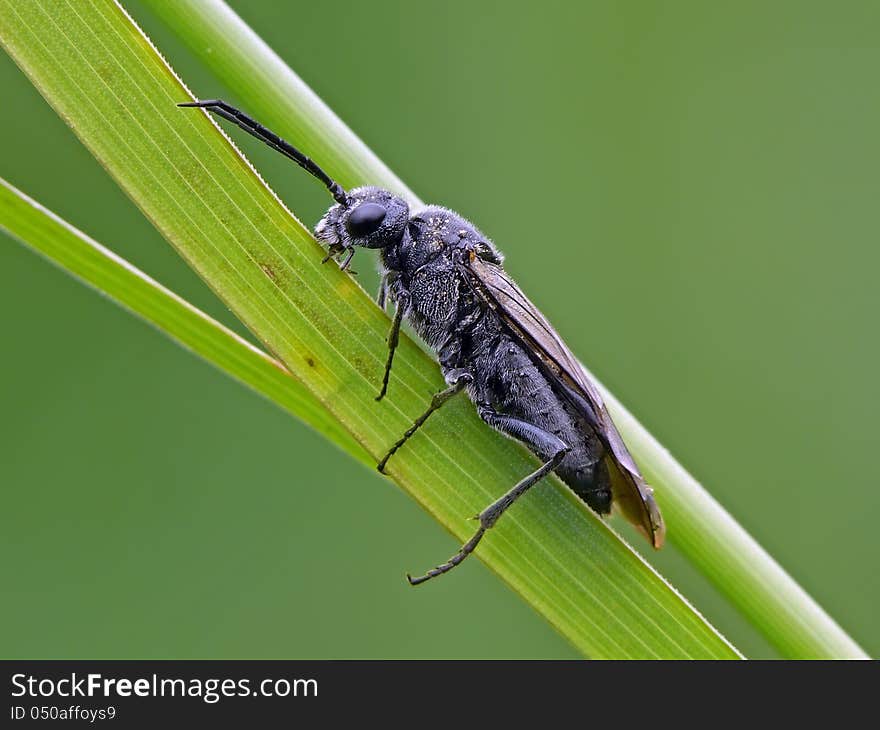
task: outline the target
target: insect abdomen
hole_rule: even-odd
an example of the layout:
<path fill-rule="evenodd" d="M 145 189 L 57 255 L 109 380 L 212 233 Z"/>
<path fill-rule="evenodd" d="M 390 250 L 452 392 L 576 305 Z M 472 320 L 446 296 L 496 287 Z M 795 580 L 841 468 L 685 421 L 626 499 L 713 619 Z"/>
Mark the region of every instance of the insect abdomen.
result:
<path fill-rule="evenodd" d="M 556 390 L 518 341 L 502 329 L 493 312 L 486 312 L 471 331 L 460 333 L 460 344 L 465 347 L 461 365 L 481 375 L 469 391 L 474 402 L 489 404 L 496 412 L 520 419 L 551 433 L 567 444 L 571 449 L 555 471 L 569 487 L 595 511 L 604 514 L 610 512 L 611 502 L 610 478 L 604 462 L 605 448 L 590 426 Z M 539 452 L 531 448 L 542 461 L 551 458 L 553 454 Z"/>

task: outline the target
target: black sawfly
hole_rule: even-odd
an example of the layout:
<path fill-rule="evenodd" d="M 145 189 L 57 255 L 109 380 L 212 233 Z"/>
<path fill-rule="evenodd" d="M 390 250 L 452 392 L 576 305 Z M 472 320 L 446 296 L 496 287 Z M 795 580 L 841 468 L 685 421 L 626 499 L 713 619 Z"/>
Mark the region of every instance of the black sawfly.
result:
<path fill-rule="evenodd" d="M 526 445 L 543 463 L 478 515 L 479 528 L 452 558 L 418 577 L 406 576 L 414 586 L 451 570 L 472 552 L 486 533 L 515 501 L 550 472 L 555 472 L 591 509 L 604 516 L 615 506 L 657 549 L 664 543 L 665 527 L 654 496 L 622 440 L 597 389 L 552 326 L 503 269 L 503 257 L 489 239 L 461 215 L 440 206 L 429 206 L 412 215 L 406 201 L 386 190 L 369 185 L 346 191 L 302 152 L 236 108 L 218 99 L 179 104 L 203 108 L 233 123 L 298 164 L 327 187 L 335 201 L 314 229 L 317 239 L 330 247 L 326 259 L 341 259 L 341 268 L 347 270 L 357 247 L 379 250 L 381 280 L 379 302 L 383 309 L 390 300 L 396 307 L 388 340 L 389 350 L 378 401 L 386 394 L 400 329 L 404 317 L 437 355 L 448 386 L 434 396 L 427 409 L 377 464 L 382 472 L 387 462 L 445 402 L 463 390 L 467 392 L 481 418 L 492 428 Z"/>

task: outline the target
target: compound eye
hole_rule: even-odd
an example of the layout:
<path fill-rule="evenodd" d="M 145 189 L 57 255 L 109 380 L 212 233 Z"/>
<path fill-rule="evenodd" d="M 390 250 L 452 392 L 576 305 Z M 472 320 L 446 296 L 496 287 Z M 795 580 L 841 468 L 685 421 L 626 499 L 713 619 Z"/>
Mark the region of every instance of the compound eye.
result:
<path fill-rule="evenodd" d="M 387 213 L 386 209 L 381 205 L 374 203 L 367 202 L 361 204 L 352 211 L 345 220 L 345 225 L 346 229 L 350 235 L 356 238 L 362 238 L 373 233 L 379 228 Z"/>

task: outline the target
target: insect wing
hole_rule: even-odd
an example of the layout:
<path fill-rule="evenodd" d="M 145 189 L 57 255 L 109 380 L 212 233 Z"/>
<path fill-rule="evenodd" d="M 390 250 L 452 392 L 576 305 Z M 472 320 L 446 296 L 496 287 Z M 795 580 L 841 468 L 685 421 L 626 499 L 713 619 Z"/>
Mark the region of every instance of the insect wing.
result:
<path fill-rule="evenodd" d="M 572 403 L 580 410 L 610 451 L 608 464 L 611 475 L 613 500 L 625 518 L 633 524 L 645 535 L 655 548 L 661 548 L 665 535 L 665 527 L 651 488 L 647 484 L 625 445 L 608 412 L 599 391 L 586 375 L 581 365 L 538 309 L 522 292 L 501 267 L 473 255 L 462 268 L 468 272 L 478 294 L 500 315 L 502 319 L 540 358 L 548 374 L 556 380 L 568 394 Z"/>

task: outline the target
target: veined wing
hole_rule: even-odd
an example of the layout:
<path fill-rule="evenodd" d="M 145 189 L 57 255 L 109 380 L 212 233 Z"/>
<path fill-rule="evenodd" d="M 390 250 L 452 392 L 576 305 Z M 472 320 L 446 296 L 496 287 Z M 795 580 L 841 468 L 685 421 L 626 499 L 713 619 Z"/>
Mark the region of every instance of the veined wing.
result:
<path fill-rule="evenodd" d="M 665 527 L 651 488 L 647 484 L 624 443 L 609 414 L 599 391 L 586 375 L 579 362 L 546 319 L 501 267 L 472 253 L 462 269 L 467 272 L 477 295 L 496 311 L 515 336 L 519 338 L 529 350 L 537 354 L 546 373 L 557 382 L 568 396 L 570 401 L 586 418 L 608 449 L 607 459 L 612 482 L 613 503 L 619 508 L 624 517 L 638 528 L 656 548 L 661 548 L 665 535 Z"/>

